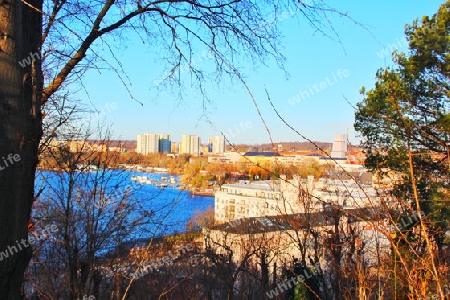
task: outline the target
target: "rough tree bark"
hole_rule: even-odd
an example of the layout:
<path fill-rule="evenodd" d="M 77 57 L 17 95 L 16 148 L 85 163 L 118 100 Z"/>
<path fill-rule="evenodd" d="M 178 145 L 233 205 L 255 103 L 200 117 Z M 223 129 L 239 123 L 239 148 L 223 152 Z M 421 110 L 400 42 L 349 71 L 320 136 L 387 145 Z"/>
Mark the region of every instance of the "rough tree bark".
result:
<path fill-rule="evenodd" d="M 41 121 L 40 98 L 43 83 L 40 59 L 42 16 L 36 9 L 42 9 L 42 0 L 31 0 L 28 5 L 18 0 L 8 0 L 0 2 L 0 78 L 0 299 L 20 299 L 20 288 L 25 269 L 31 257 L 31 247 L 25 247 L 28 234 L 28 225 L 34 194 L 34 182 L 38 147 L 41 136 Z M 22 61 L 29 58 L 30 65 Z"/>

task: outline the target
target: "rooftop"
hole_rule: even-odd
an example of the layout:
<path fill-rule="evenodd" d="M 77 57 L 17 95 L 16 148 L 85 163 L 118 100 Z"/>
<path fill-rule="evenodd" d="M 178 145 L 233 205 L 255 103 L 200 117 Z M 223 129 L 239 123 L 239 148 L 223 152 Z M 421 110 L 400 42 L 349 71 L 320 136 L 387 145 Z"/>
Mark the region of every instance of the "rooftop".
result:
<path fill-rule="evenodd" d="M 325 207 L 324 212 L 306 213 L 272 216 L 256 217 L 240 219 L 214 226 L 211 230 L 221 230 L 229 233 L 242 234 L 253 234 L 257 233 L 278 231 L 285 230 L 298 230 L 302 228 L 325 226 L 330 226 L 334 225 L 334 215 L 339 213 L 343 216 L 347 216 L 350 223 L 368 220 L 378 221 L 388 216 L 373 208 L 343 209 L 340 208 L 333 210 L 333 206 Z"/>
<path fill-rule="evenodd" d="M 240 183 L 232 184 L 226 184 L 222 185 L 222 189 L 247 189 L 262 190 L 279 191 L 279 181 L 273 181 L 269 180 L 261 181 L 255 181 L 251 182 L 247 180 L 242 180 L 238 182 Z"/>
<path fill-rule="evenodd" d="M 278 156 L 282 156 L 277 152 L 247 152 L 243 155 L 246 156 L 264 156 L 269 157 Z"/>

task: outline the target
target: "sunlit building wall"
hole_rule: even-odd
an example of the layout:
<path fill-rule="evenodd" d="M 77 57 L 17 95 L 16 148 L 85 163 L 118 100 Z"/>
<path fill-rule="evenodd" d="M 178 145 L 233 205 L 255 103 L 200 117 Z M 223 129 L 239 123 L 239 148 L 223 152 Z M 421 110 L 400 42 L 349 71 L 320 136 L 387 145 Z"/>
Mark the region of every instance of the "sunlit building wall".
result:
<path fill-rule="evenodd" d="M 139 135 L 137 137 L 137 144 L 136 153 L 140 153 L 145 155 L 151 153 L 155 153 L 159 152 L 159 139 L 157 134 L 149 133 L 145 134 Z"/>
<path fill-rule="evenodd" d="M 186 154 L 199 155 L 200 153 L 200 138 L 199 136 L 191 135 L 182 135 L 182 139 L 180 149 L 180 154 Z"/>
<path fill-rule="evenodd" d="M 219 136 L 214 136 L 209 138 L 208 141 L 208 152 L 215 153 L 224 153 L 225 151 L 225 136 L 221 135 Z"/>

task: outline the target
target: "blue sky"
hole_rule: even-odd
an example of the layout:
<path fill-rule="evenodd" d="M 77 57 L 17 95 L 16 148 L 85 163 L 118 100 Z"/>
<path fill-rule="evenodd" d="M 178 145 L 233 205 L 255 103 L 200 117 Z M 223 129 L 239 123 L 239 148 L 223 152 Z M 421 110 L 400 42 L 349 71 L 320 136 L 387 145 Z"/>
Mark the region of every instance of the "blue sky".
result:
<path fill-rule="evenodd" d="M 315 31 L 303 20 L 294 16 L 279 20 L 279 25 L 284 36 L 282 40 L 286 59 L 286 67 L 289 77 L 272 62 L 267 62 L 268 66 L 254 66 L 241 61 L 239 66 L 258 104 L 275 143 L 286 141 L 304 141 L 301 137 L 289 130 L 277 117 L 270 107 L 265 92 L 266 88 L 281 115 L 294 127 L 308 138 L 318 141 L 332 141 L 335 133 L 345 132 L 346 126 L 329 126 L 329 124 L 349 124 L 351 142 L 357 144 L 358 140 L 353 129 L 354 111 L 344 98 L 353 104 L 363 99 L 359 93 L 362 86 L 369 88 L 374 86 L 376 69 L 390 64 L 390 57 L 383 54 L 395 45 L 401 50 L 406 51 L 407 47 L 404 41 L 404 26 L 417 18 L 435 13 L 444 0 L 400 0 L 394 1 L 388 0 L 370 1 L 337 0 L 325 2 L 364 25 L 366 29 L 345 18 L 336 16 L 330 19 L 340 38 L 341 44 Z M 231 84 L 226 80 L 218 87 L 213 83 L 204 83 L 209 87 L 211 103 L 207 105 L 207 117 L 212 123 L 208 123 L 203 115 L 201 96 L 194 90 L 187 90 L 185 99 L 180 103 L 176 93 L 157 93 L 155 84 L 164 73 L 159 54 L 153 52 L 139 41 L 130 38 L 117 55 L 131 84 L 131 94 L 144 105 L 132 100 L 116 74 L 111 71 L 89 71 L 83 81 L 89 96 L 84 93 L 77 93 L 77 97 L 93 103 L 103 114 L 107 121 L 113 124 L 114 137 L 124 139 L 136 139 L 136 135 L 149 132 L 172 134 L 172 141 L 181 141 L 181 134 L 197 134 L 205 143 L 209 137 L 225 132 L 231 142 L 253 144 L 270 142 L 269 137 L 245 88 L 237 82 Z M 207 55 L 203 63 L 208 63 Z"/>

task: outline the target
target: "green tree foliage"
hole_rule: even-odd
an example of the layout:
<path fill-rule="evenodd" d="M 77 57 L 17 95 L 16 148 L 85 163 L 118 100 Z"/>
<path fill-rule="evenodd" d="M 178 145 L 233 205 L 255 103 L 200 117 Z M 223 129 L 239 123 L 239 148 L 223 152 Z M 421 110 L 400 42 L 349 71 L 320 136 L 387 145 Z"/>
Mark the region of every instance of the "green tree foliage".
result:
<path fill-rule="evenodd" d="M 310 300 L 308 289 L 305 285 L 304 283 L 300 282 L 295 287 L 294 292 L 294 296 L 289 298 L 291 300 Z"/>
<path fill-rule="evenodd" d="M 368 91 L 362 90 L 365 99 L 358 105 L 355 117 L 355 128 L 363 137 L 363 145 L 367 153 L 366 163 L 369 168 L 382 176 L 395 174 L 394 195 L 406 199 L 414 199 L 409 157 L 411 155 L 414 178 L 417 184 L 417 190 L 421 208 L 427 213 L 434 211 L 433 218 L 444 221 L 444 216 L 448 214 L 449 162 L 449 147 L 450 119 L 449 108 L 450 34 L 450 0 L 439 8 L 439 12 L 431 17 L 424 16 L 421 21 L 417 20 L 407 26 L 405 31 L 409 44 L 409 53 L 393 53 L 394 66 L 378 70 L 376 76 L 377 80 L 374 88 Z M 440 226 L 449 226 L 445 220 Z"/>
<path fill-rule="evenodd" d="M 382 178 L 390 178 L 388 190 L 397 204 L 386 207 L 399 210 L 391 215 L 394 224 L 400 219 L 416 216 L 415 221 L 396 229 L 391 242 L 394 257 L 392 279 L 393 296 L 401 298 L 416 298 L 431 294 L 439 295 L 440 299 L 444 299 L 443 287 L 448 276 L 448 260 L 444 245 L 445 235 L 449 227 L 449 192 L 450 178 L 449 174 L 450 128 L 449 102 L 450 90 L 449 72 L 450 68 L 450 0 L 441 6 L 436 14 L 431 17 L 426 16 L 406 26 L 405 34 L 409 44 L 409 51 L 405 53 L 393 52 L 393 66 L 379 69 L 376 74 L 375 87 L 367 91 L 362 88 L 363 101 L 358 103 L 355 115 L 355 128 L 363 138 L 362 144 L 367 154 L 366 166 Z"/>

